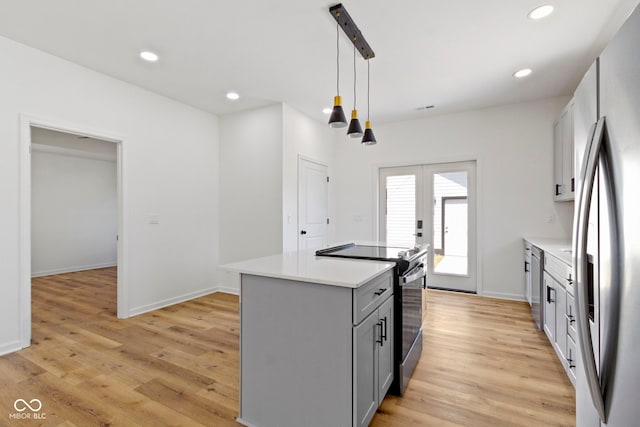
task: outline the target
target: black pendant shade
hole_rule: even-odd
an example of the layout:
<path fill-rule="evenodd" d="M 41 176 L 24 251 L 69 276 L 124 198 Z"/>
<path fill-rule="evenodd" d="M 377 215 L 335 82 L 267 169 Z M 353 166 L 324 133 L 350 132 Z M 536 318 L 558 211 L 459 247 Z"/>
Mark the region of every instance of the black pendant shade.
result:
<path fill-rule="evenodd" d="M 350 138 L 359 138 L 363 136 L 363 131 L 359 120 L 357 114 L 357 110 L 352 110 L 351 119 L 348 129 L 347 134 Z"/>
<path fill-rule="evenodd" d="M 375 136 L 371 127 L 371 123 L 370 121 L 366 121 L 366 126 L 363 137 L 362 142 L 363 145 L 373 145 L 377 143 Z"/>
<path fill-rule="evenodd" d="M 341 105 L 341 96 L 334 96 L 334 106 L 328 123 L 331 128 L 342 128 L 347 126 L 347 120 Z"/>

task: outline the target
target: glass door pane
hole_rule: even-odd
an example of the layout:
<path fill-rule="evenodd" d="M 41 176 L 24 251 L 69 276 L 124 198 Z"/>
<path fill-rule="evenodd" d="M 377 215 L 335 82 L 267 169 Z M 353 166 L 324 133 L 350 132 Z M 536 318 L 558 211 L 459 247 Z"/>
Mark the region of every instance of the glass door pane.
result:
<path fill-rule="evenodd" d="M 421 219 L 423 194 L 422 166 L 414 167 L 381 168 L 379 179 L 380 201 L 379 240 L 390 246 L 412 248 L 422 243 L 422 223 Z"/>
<path fill-rule="evenodd" d="M 443 274 L 468 275 L 468 171 L 457 171 L 455 172 L 446 172 L 434 173 L 433 178 L 433 239 L 434 261 L 434 273 Z"/>
<path fill-rule="evenodd" d="M 416 210 L 416 175 L 399 175 L 386 177 L 386 192 L 387 196 L 386 217 L 387 244 L 392 246 L 407 247 L 414 247 L 416 242 L 415 238 Z"/>

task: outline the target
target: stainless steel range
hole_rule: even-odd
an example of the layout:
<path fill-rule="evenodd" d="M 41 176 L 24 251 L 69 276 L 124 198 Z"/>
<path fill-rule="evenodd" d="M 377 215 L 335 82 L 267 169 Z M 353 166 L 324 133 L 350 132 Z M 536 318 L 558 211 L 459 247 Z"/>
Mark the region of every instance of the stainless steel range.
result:
<path fill-rule="evenodd" d="M 425 287 L 426 273 L 425 269 L 428 246 L 417 248 L 402 248 L 398 247 L 359 245 L 351 243 L 316 251 L 316 255 L 343 258 L 388 261 L 395 263 L 394 274 L 394 336 L 401 339 L 394 339 L 394 354 L 395 364 L 394 379 L 389 392 L 398 395 L 402 395 L 420 357 L 422 350 L 422 291 Z"/>

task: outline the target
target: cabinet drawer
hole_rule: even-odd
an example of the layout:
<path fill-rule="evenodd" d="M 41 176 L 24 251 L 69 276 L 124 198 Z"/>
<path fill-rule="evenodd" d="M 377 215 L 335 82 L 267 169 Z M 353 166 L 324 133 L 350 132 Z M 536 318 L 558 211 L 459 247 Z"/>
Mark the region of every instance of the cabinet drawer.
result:
<path fill-rule="evenodd" d="M 392 272 L 389 271 L 358 288 L 353 290 L 353 324 L 357 325 L 378 307 L 387 297 L 393 293 L 393 287 Z"/>
<path fill-rule="evenodd" d="M 573 268 L 547 252 L 545 252 L 544 263 L 544 270 L 548 272 L 551 276 L 565 288 L 569 294 L 573 295 Z"/>
<path fill-rule="evenodd" d="M 575 301 L 573 296 L 567 293 L 566 310 L 567 334 L 573 339 L 574 343 L 576 339 L 576 329 L 575 306 Z"/>

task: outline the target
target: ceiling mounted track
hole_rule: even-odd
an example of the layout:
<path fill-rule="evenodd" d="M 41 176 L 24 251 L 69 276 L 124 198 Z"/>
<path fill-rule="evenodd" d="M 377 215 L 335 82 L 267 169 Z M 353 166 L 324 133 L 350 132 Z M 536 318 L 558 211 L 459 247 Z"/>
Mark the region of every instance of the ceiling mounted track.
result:
<path fill-rule="evenodd" d="M 340 3 L 329 8 L 330 12 L 344 32 L 349 38 L 365 60 L 370 59 L 375 57 L 375 54 L 365 39 L 361 32 L 344 7 L 341 3 Z"/>

